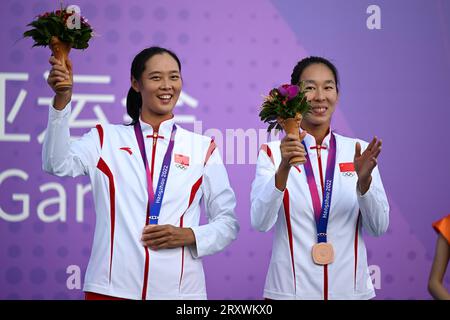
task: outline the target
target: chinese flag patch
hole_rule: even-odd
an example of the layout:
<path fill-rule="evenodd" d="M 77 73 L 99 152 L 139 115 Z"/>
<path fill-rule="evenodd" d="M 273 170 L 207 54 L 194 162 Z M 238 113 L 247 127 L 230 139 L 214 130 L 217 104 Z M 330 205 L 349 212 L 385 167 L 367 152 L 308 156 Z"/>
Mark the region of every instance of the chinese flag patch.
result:
<path fill-rule="evenodd" d="M 347 163 L 341 163 L 339 164 L 340 172 L 351 172 L 355 171 L 354 167 L 354 163 L 353 162 L 349 162 Z"/>
<path fill-rule="evenodd" d="M 189 166 L 189 158 L 190 157 L 179 154 L 175 154 L 174 157 L 175 163 L 181 164 L 181 165 L 185 166 Z"/>

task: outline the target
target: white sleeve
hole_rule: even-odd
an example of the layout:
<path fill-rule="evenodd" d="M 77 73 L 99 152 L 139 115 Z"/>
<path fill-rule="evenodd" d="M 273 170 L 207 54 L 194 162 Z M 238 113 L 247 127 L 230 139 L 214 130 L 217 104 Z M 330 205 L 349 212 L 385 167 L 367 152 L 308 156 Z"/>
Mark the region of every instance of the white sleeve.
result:
<path fill-rule="evenodd" d="M 276 169 L 270 158 L 265 151 L 261 150 L 259 153 L 256 168 L 256 175 L 251 187 L 251 223 L 252 227 L 260 231 L 267 231 L 271 229 L 277 220 L 279 210 L 282 204 L 284 192 L 276 188 L 275 183 L 275 177 Z"/>
<path fill-rule="evenodd" d="M 356 190 L 358 201 L 362 217 L 363 226 L 368 233 L 374 236 L 379 236 L 386 232 L 389 224 L 389 205 L 377 166 L 373 171 L 371 184 L 368 191 L 362 196 L 357 186 Z"/>
<path fill-rule="evenodd" d="M 217 148 L 216 147 L 205 166 L 204 171 L 202 185 L 205 205 L 209 223 L 204 225 L 192 227 L 196 240 L 196 245 L 191 247 L 191 252 L 194 258 L 198 258 L 216 253 L 222 250 L 235 239 L 239 230 L 239 225 L 236 218 L 234 210 L 236 205 L 235 195 L 229 183 L 227 172 Z"/>
<path fill-rule="evenodd" d="M 92 129 L 81 138 L 71 142 L 69 127 L 69 120 L 71 109 L 70 103 L 63 110 L 59 111 L 50 106 L 49 111 L 49 116 L 47 128 L 43 144 L 42 154 L 43 170 L 54 175 L 61 176 L 70 176 L 74 177 L 88 174 L 89 167 L 96 166 L 99 158 L 101 148 L 99 135 L 97 129 Z"/>

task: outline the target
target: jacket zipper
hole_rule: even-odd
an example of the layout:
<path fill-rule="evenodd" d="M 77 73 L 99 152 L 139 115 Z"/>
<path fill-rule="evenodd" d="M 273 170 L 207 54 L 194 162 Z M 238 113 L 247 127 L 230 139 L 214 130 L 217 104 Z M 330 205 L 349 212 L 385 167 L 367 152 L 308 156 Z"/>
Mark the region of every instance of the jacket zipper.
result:
<path fill-rule="evenodd" d="M 148 247 L 145 247 L 145 254 L 146 252 L 144 271 L 144 281 L 142 295 L 142 300 L 146 300 L 147 286 L 148 279 L 149 263 L 149 251 Z M 152 152 L 151 169 L 150 173 L 152 181 L 153 183 L 154 167 L 156 151 L 156 147 L 158 136 L 158 132 L 154 132 L 153 135 Z M 147 212 L 146 215 L 145 225 L 148 225 L 148 221 Z M 153 184 L 151 187 L 153 188 Z"/>
<path fill-rule="evenodd" d="M 153 182 L 154 171 L 154 167 L 156 151 L 156 147 L 158 136 L 158 132 L 154 132 L 153 134 L 152 155 L 151 170 L 151 174 L 152 180 Z"/>

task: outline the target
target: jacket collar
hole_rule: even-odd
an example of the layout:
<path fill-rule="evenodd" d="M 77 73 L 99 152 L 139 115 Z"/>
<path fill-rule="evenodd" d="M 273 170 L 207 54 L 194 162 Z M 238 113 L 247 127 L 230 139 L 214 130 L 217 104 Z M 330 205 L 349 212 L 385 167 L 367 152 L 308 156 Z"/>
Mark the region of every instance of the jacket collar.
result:
<path fill-rule="evenodd" d="M 323 140 L 321 145 L 320 146 L 316 145 L 316 140 L 314 136 L 308 133 L 306 135 L 303 141 L 304 141 L 308 149 L 308 150 L 320 148 L 321 149 L 326 149 L 328 150 L 330 143 L 331 135 L 331 131 L 329 127 L 328 132 L 328 133 Z M 301 128 L 300 127 L 300 132 L 304 131 Z"/>
<path fill-rule="evenodd" d="M 156 133 L 158 138 L 166 139 L 170 139 L 171 131 L 172 133 L 172 128 L 175 122 L 174 117 L 171 118 L 160 123 L 159 129 Z M 141 116 L 139 119 L 141 128 L 145 139 L 153 136 L 154 132 L 153 127 L 149 124 L 143 121 L 142 122 Z"/>

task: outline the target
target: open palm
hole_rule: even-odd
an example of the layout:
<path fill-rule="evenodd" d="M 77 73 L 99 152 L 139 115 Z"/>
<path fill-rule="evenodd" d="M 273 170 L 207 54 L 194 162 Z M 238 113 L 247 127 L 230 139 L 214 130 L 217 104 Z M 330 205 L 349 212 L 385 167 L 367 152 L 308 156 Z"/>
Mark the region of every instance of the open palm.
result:
<path fill-rule="evenodd" d="M 367 147 L 361 155 L 361 146 L 359 142 L 356 143 L 355 147 L 354 164 L 355 170 L 358 176 L 358 179 L 362 181 L 366 181 L 370 180 L 372 171 L 376 167 L 377 163 L 377 158 L 381 151 L 382 141 L 375 136 Z"/>

